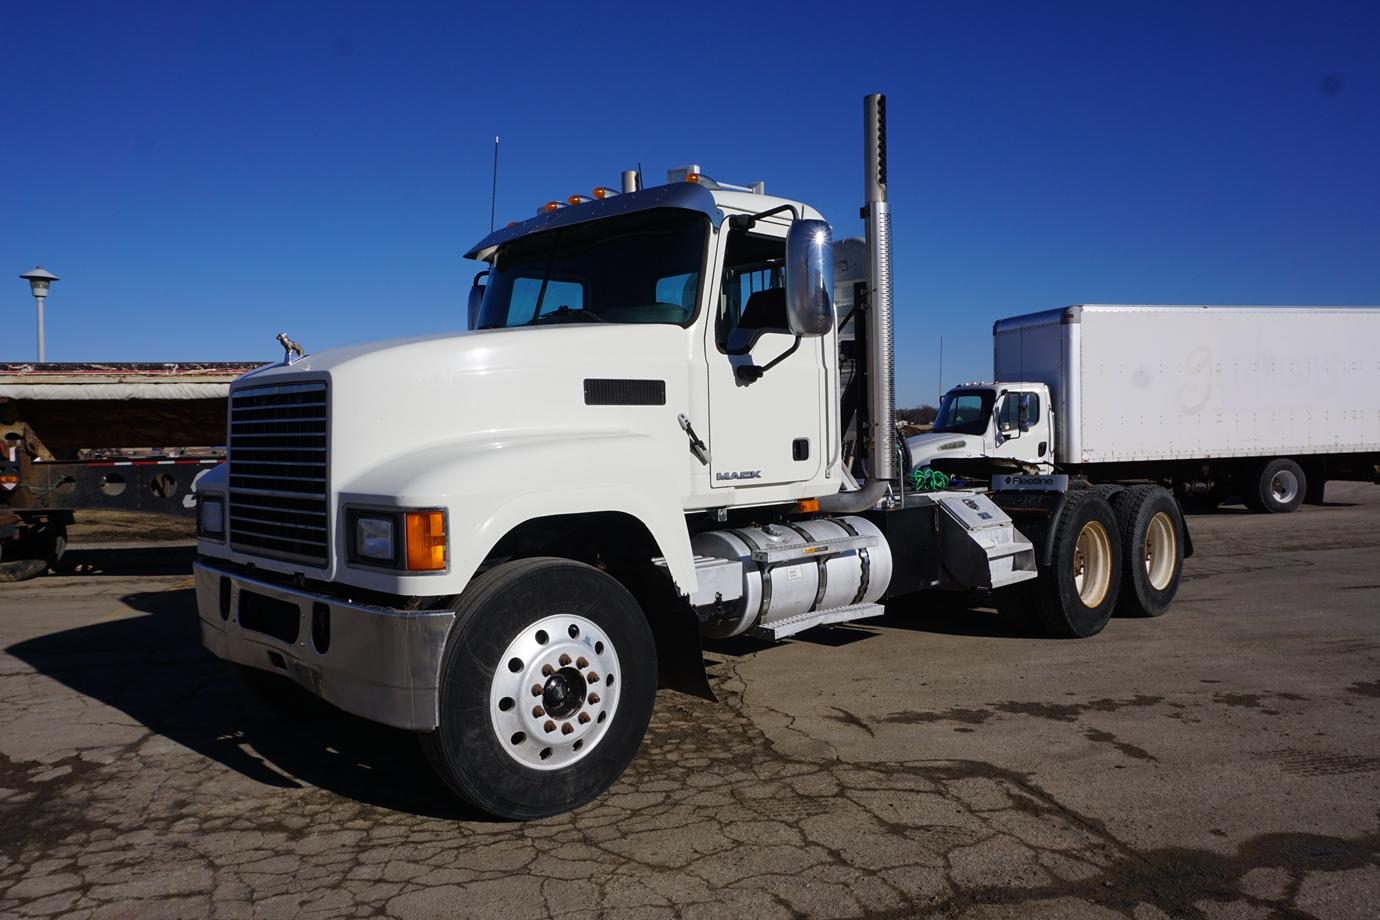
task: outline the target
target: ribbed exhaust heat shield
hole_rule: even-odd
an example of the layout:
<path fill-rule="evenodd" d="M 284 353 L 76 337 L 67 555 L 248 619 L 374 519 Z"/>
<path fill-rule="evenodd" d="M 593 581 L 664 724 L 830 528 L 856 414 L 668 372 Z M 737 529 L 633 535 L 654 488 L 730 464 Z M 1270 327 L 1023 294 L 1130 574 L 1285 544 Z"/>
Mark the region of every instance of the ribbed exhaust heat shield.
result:
<path fill-rule="evenodd" d="M 868 332 L 868 413 L 872 423 L 870 472 L 874 479 L 898 481 L 903 473 L 898 468 L 895 446 L 894 354 L 890 222 L 887 193 L 886 134 L 886 99 L 881 93 L 865 96 L 864 145 L 866 155 L 864 216 L 868 258 L 869 325 Z"/>

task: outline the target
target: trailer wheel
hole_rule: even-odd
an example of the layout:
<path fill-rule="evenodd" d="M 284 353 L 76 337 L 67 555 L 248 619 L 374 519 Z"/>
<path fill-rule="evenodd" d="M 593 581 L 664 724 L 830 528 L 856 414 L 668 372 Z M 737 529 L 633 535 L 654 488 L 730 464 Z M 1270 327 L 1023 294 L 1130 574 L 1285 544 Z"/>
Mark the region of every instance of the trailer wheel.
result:
<path fill-rule="evenodd" d="M 1185 543 L 1183 518 L 1178 504 L 1166 490 L 1158 486 L 1144 485 L 1130 488 L 1114 496 L 1113 503 L 1121 539 L 1124 566 L 1116 611 L 1125 616 L 1155 617 L 1167 612 L 1177 592 L 1182 572 Z"/>
<path fill-rule="evenodd" d="M 419 736 L 428 761 L 451 790 L 476 807 L 496 816 L 514 819 L 540 818 L 576 808 L 600 795 L 622 774 L 641 742 L 653 708 L 657 678 L 655 644 L 646 618 L 629 592 L 612 577 L 588 565 L 555 557 L 512 560 L 485 573 L 463 594 L 441 665 L 438 729 Z"/>
<path fill-rule="evenodd" d="M 1301 467 L 1294 461 L 1286 458 L 1278 458 L 1268 461 L 1256 468 L 1253 483 L 1248 472 L 1245 488 L 1247 505 L 1253 510 L 1262 513 L 1286 513 L 1295 511 L 1302 503 L 1307 490 L 1307 478 Z"/>
<path fill-rule="evenodd" d="M 1103 494 L 1094 488 L 1070 493 L 1048 538 L 1052 541 L 1050 565 L 1040 565 L 1039 577 L 997 592 L 997 602 L 1004 614 L 1021 617 L 1043 629 L 1048 635 L 1059 638 L 1086 638 L 1097 634 L 1105 627 L 1116 604 L 1120 586 L 1121 544 L 1115 514 Z"/>

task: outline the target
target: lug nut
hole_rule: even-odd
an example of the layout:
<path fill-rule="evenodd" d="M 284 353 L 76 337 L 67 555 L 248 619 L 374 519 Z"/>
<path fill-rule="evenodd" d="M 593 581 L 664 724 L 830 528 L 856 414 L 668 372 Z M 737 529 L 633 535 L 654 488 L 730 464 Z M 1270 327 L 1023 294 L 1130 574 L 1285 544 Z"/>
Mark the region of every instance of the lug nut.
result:
<path fill-rule="evenodd" d="M 533 707 L 532 714 L 534 718 L 539 718 L 545 715 L 545 712 L 542 706 L 538 705 Z"/>
<path fill-rule="evenodd" d="M 590 693 L 587 698 L 588 702 L 591 704 L 598 704 L 600 701 L 600 696 L 596 693 Z"/>
<path fill-rule="evenodd" d="M 549 677 L 555 673 L 555 669 L 550 665 L 548 664 L 543 666 L 541 673 L 545 676 Z"/>
<path fill-rule="evenodd" d="M 567 666 L 571 663 L 571 657 L 567 654 L 562 654 L 559 658 L 559 663 L 562 667 Z"/>
<path fill-rule="evenodd" d="M 568 721 L 562 724 L 561 731 L 563 735 L 568 735 L 574 732 L 574 728 Z"/>
<path fill-rule="evenodd" d="M 594 684 L 599 682 L 599 676 L 595 671 L 590 671 L 587 676 L 588 683 Z"/>
<path fill-rule="evenodd" d="M 588 666 L 588 662 L 586 658 L 582 656 L 576 662 L 576 667 L 580 669 L 584 669 Z"/>
<path fill-rule="evenodd" d="M 552 720 L 547 719 L 543 726 L 544 731 L 549 732 L 553 732 L 556 728 L 556 723 Z"/>
<path fill-rule="evenodd" d="M 587 724 L 590 720 L 590 715 L 586 712 L 581 712 L 578 717 L 578 721 L 582 724 Z"/>
<path fill-rule="evenodd" d="M 539 684 L 533 684 L 531 688 L 531 694 L 535 697 L 540 697 L 543 693 L 543 687 Z"/>

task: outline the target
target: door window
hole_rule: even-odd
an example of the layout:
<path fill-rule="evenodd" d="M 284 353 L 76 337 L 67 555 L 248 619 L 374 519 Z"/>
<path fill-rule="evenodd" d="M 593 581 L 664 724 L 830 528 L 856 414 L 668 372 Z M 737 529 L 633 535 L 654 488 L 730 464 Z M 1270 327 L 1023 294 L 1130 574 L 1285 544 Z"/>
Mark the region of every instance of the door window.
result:
<path fill-rule="evenodd" d="M 785 241 L 734 230 L 728 236 L 723 283 L 716 323 L 716 338 L 721 349 L 731 354 L 747 352 L 765 331 L 788 333 L 784 289 Z"/>

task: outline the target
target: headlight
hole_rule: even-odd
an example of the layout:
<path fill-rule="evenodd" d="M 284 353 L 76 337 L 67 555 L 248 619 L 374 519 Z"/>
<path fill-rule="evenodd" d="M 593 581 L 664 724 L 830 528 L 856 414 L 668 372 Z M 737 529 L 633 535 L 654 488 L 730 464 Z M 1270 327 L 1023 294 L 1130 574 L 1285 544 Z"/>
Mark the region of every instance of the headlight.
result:
<path fill-rule="evenodd" d="M 200 536 L 223 539 L 225 532 L 224 502 L 220 497 L 198 496 L 198 518 L 197 529 Z"/>
<path fill-rule="evenodd" d="M 390 516 L 361 514 L 355 518 L 354 549 L 357 558 L 374 562 L 389 564 L 397 562 L 396 531 L 394 518 Z"/>

